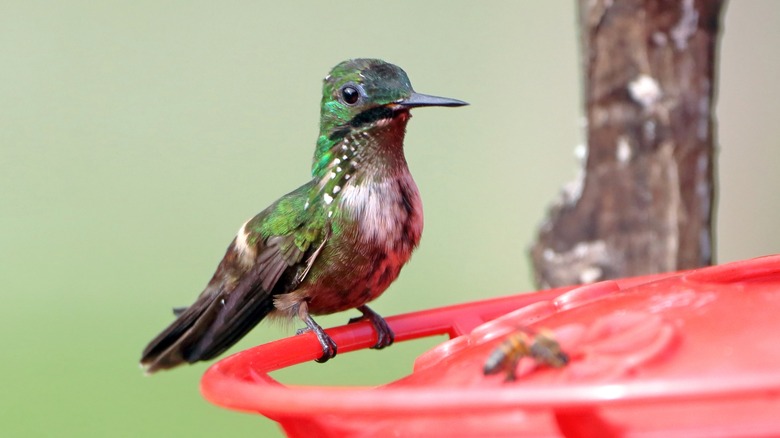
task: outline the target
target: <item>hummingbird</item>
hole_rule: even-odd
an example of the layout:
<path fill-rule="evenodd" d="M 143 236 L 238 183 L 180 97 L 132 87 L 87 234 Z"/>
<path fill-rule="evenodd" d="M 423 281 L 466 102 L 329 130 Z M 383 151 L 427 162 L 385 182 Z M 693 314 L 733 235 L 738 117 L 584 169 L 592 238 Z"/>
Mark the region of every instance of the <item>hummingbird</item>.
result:
<path fill-rule="evenodd" d="M 320 127 L 311 170 L 311 180 L 282 197 L 241 226 L 208 284 L 191 306 L 174 309 L 175 320 L 144 348 L 140 362 L 147 373 L 214 358 L 233 345 L 266 317 L 299 318 L 316 336 L 323 350 L 317 362 L 324 362 L 336 356 L 337 345 L 311 316 L 356 309 L 363 315 L 350 321 L 368 320 L 377 332 L 377 342 L 372 348 L 380 349 L 393 344 L 394 333 L 382 317 L 365 305 L 382 294 L 397 277 L 419 243 L 423 227 L 423 212 L 420 194 L 407 165 L 402 146 L 411 108 L 431 106 L 456 107 L 468 104 L 459 100 L 415 93 L 406 73 L 398 66 L 376 59 L 351 59 L 336 65 L 324 79 L 321 106 Z"/>

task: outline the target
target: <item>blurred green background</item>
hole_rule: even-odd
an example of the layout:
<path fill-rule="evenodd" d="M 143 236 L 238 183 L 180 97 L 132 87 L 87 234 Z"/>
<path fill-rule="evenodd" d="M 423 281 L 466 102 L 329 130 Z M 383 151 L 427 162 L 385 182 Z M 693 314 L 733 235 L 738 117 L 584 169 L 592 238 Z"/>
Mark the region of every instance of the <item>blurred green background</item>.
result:
<path fill-rule="evenodd" d="M 151 2 L 49 2 L 4 0 L 0 5 L 0 324 L 2 339 L 0 430 L 1 436 L 280 436 L 276 423 L 261 417 L 224 411 L 205 402 L 198 392 L 199 379 L 207 365 L 201 364 L 146 378 L 136 364 L 144 345 L 171 320 L 170 307 L 189 304 L 205 285 L 240 223 L 307 179 L 317 129 L 321 79 L 338 61 L 354 57 L 381 57 L 406 69 L 417 91 L 463 99 L 473 104 L 467 108 L 417 110 L 407 132 L 407 157 L 425 202 L 426 227 L 422 245 L 399 279 L 373 308 L 388 315 L 533 289 L 526 252 L 548 204 L 575 174 L 574 146 L 582 142 L 575 6 L 572 1 L 487 3 L 444 0 L 420 2 Z M 778 179 L 780 116 L 780 1 L 732 1 L 725 12 L 717 103 L 720 141 L 717 253 L 721 262 L 780 252 Z M 275 375 L 285 383 L 334 385 L 383 383 L 409 373 L 413 358 L 443 339 L 428 340 L 342 356 L 326 365 L 306 364 Z M 263 323 L 231 352 L 292 334 L 294 330 Z M 354 312 L 319 319 L 324 326 L 343 324 Z"/>

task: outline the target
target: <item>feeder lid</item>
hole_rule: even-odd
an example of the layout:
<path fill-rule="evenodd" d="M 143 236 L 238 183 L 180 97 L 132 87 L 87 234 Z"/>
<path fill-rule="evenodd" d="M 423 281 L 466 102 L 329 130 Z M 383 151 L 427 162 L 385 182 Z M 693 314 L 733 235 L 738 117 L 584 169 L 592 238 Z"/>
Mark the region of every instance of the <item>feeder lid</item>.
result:
<path fill-rule="evenodd" d="M 202 391 L 209 400 L 225 407 L 258 412 L 278 420 L 289 436 L 620 436 L 633 433 L 661 437 L 716 436 L 779 436 L 780 428 L 780 349 L 776 338 L 780 332 L 780 256 L 772 256 L 681 273 L 635 278 L 495 299 L 387 318 L 399 341 L 444 332 L 457 336 L 418 357 L 411 375 L 376 388 L 283 387 L 268 376 L 268 371 L 317 357 L 319 347 L 312 335 L 295 337 L 247 350 L 218 362 L 203 376 Z M 515 381 L 506 381 L 501 375 L 485 376 L 482 370 L 487 358 L 505 339 L 521 329 L 549 330 L 570 358 L 568 366 L 555 369 L 539 365 L 526 357 L 517 364 Z M 371 346 L 375 336 L 367 323 L 328 330 L 342 351 Z"/>

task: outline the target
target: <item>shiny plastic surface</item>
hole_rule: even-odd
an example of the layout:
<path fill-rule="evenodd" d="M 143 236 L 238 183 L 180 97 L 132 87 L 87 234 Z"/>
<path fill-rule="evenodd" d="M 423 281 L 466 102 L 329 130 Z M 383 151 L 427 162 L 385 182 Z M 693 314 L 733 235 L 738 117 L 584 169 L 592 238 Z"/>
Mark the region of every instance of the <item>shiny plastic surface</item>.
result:
<path fill-rule="evenodd" d="M 261 413 L 279 422 L 290 437 L 435 436 L 524 436 L 547 437 L 628 436 L 663 437 L 716 436 L 780 436 L 780 256 L 771 256 L 692 271 L 603 282 L 581 287 L 550 290 L 446 307 L 387 318 L 398 342 L 432 335 L 447 334 L 452 338 L 417 358 L 412 374 L 376 388 L 283 386 L 271 378 L 267 372 L 317 358 L 321 351 L 313 335 L 296 336 L 246 350 L 215 363 L 204 375 L 200 389 L 212 403 L 232 409 Z M 517 365 L 517 381 L 507 383 L 500 375 L 484 377 L 481 370 L 489 353 L 517 327 L 549 328 L 572 360 L 564 369 L 541 368 L 525 358 Z M 326 330 L 339 346 L 339 354 L 372 346 L 376 336 L 367 322 Z"/>

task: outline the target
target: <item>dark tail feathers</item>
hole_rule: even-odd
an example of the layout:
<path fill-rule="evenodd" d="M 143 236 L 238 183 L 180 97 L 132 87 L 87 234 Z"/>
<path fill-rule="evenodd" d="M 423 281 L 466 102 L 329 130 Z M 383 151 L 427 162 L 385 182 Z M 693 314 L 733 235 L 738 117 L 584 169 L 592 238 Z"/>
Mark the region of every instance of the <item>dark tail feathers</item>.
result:
<path fill-rule="evenodd" d="M 173 309 L 177 319 L 161 333 L 144 349 L 140 363 L 148 375 L 160 370 L 172 368 L 181 364 L 209 360 L 219 355 L 232 346 L 274 309 L 272 299 L 268 293 L 261 291 L 238 293 L 237 289 L 229 293 L 224 293 L 224 286 L 216 290 L 207 290 L 202 293 L 194 304 L 185 309 Z"/>

